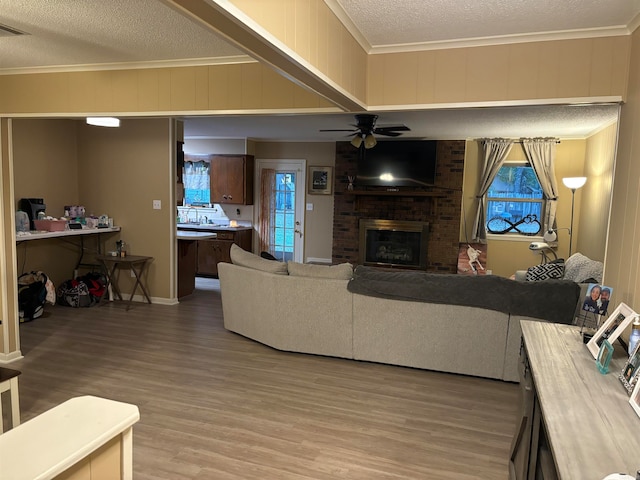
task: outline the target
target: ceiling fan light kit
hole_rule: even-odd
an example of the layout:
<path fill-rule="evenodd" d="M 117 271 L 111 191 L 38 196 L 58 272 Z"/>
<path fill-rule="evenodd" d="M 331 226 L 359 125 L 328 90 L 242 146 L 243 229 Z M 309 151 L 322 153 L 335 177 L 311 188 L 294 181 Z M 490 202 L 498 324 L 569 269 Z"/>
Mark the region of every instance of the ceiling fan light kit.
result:
<path fill-rule="evenodd" d="M 354 116 L 357 123 L 353 125 L 356 129 L 347 129 L 319 130 L 326 132 L 341 131 L 350 132 L 354 137 L 350 143 L 356 148 L 361 148 L 363 145 L 365 149 L 373 148 L 377 143 L 376 135 L 395 137 L 400 136 L 405 131 L 410 131 L 410 129 L 404 125 L 375 126 L 378 116 L 373 114 L 358 114 Z"/>

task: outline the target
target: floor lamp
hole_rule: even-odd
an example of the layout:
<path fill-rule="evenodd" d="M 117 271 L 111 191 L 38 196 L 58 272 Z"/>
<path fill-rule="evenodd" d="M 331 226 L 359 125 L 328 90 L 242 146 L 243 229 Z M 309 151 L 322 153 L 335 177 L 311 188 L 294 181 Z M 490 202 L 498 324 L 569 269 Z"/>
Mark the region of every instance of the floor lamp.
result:
<path fill-rule="evenodd" d="M 573 233 L 574 211 L 575 191 L 583 186 L 586 182 L 587 178 L 585 177 L 566 177 L 562 179 L 564 185 L 572 191 L 571 218 L 570 228 L 569 233 L 570 238 L 569 253 L 570 257 L 572 253 L 572 239 Z"/>

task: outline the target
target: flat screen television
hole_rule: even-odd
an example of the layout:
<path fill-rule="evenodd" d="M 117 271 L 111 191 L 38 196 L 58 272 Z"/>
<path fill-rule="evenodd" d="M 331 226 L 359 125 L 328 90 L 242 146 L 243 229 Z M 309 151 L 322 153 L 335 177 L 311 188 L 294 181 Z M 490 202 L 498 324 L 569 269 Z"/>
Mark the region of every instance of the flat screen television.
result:
<path fill-rule="evenodd" d="M 436 164 L 436 153 L 437 141 L 433 140 L 424 141 L 418 140 L 398 140 L 394 141 L 379 141 L 373 148 L 363 151 L 359 157 L 355 185 L 360 186 L 413 187 L 433 186 L 435 182 Z"/>

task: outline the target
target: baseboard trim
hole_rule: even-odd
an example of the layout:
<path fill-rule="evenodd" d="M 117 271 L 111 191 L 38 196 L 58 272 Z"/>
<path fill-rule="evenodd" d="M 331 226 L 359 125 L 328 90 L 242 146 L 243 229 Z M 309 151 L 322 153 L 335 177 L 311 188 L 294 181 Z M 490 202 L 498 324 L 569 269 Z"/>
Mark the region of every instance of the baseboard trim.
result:
<path fill-rule="evenodd" d="M 23 358 L 23 356 L 20 350 L 18 350 L 7 354 L 0 354 L 0 364 L 9 364 Z"/>
<path fill-rule="evenodd" d="M 314 263 L 329 264 L 333 263 L 331 259 L 315 257 L 308 257 L 307 256 L 306 263 Z"/>

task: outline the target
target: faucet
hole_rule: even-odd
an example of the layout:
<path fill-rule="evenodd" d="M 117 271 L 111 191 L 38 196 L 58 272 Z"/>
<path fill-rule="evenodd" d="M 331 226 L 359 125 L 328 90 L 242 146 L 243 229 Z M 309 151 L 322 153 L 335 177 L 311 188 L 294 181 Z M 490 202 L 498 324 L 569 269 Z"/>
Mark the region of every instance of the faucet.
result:
<path fill-rule="evenodd" d="M 198 224 L 199 222 L 198 213 L 197 209 L 193 207 L 189 207 L 187 211 L 186 218 L 186 222 L 189 223 L 194 223 Z M 190 221 L 190 216 L 191 210 L 195 211 L 195 216 L 196 214 L 195 221 L 195 222 Z"/>
<path fill-rule="evenodd" d="M 208 222 L 208 218 L 205 214 L 200 221 L 201 224 L 207 224 Z"/>

